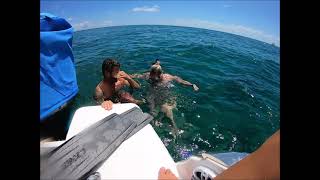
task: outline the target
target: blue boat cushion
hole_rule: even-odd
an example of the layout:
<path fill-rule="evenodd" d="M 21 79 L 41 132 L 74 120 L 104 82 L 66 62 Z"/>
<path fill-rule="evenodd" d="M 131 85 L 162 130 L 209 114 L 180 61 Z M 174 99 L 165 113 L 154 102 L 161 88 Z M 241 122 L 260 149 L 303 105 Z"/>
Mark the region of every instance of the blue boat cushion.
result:
<path fill-rule="evenodd" d="M 72 51 L 72 46 L 73 28 L 68 22 L 63 19 L 47 13 L 41 13 L 40 16 L 40 121 L 42 120 L 68 101 L 77 94 L 78 90 L 74 61 L 74 57 Z"/>

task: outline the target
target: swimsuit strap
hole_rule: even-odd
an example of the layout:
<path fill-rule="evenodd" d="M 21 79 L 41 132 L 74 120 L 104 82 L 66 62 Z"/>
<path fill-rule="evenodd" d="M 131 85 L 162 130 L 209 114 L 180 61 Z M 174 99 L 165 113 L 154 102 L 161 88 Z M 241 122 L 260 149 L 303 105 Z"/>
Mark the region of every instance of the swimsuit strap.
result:
<path fill-rule="evenodd" d="M 98 85 L 100 88 L 101 89 L 102 89 L 101 86 L 102 81 L 100 81 Z"/>

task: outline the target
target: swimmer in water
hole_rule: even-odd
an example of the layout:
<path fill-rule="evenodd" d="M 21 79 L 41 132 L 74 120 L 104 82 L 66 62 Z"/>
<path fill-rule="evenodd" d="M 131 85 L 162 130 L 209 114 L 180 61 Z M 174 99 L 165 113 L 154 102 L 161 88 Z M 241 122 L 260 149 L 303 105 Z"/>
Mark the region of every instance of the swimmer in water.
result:
<path fill-rule="evenodd" d="M 140 85 L 135 81 L 126 73 L 124 71 L 120 71 L 120 65 L 117 61 L 113 59 L 108 58 L 103 61 L 102 68 L 102 72 L 104 79 L 96 86 L 95 91 L 94 98 L 97 104 L 101 104 L 102 107 L 107 110 L 111 110 L 113 103 L 117 103 L 122 102 L 120 103 L 128 102 L 138 104 L 144 103 L 144 101 L 134 99 L 131 94 L 123 90 L 123 88 L 128 87 L 136 89 L 140 88 Z"/>
<path fill-rule="evenodd" d="M 133 78 L 138 78 L 147 80 L 151 85 L 151 87 L 149 91 L 150 95 L 146 98 L 149 104 L 150 112 L 153 116 L 157 116 L 156 110 L 155 112 L 156 105 L 159 105 L 162 112 L 171 120 L 176 132 L 173 134 L 176 134 L 177 130 L 178 130 L 175 123 L 172 110 L 176 108 L 176 97 L 174 97 L 170 96 L 169 88 L 173 86 L 172 85 L 171 82 L 174 81 L 187 86 L 192 86 L 194 90 L 194 91 L 198 91 L 199 89 L 196 85 L 189 82 L 177 76 L 174 76 L 163 72 L 162 68 L 158 59 L 156 59 L 156 60 L 151 67 L 149 72 L 148 72 L 141 74 L 134 74 L 130 76 Z"/>

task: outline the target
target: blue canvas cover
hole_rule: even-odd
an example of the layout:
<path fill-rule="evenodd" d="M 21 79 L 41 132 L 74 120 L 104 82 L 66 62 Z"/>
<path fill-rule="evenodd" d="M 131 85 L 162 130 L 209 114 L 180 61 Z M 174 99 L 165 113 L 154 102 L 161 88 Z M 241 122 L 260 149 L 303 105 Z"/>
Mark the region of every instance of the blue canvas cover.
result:
<path fill-rule="evenodd" d="M 78 93 L 78 89 L 74 61 L 74 57 L 72 51 L 73 28 L 66 20 L 48 13 L 40 13 L 40 121 L 44 120 L 63 105 L 74 97 Z"/>

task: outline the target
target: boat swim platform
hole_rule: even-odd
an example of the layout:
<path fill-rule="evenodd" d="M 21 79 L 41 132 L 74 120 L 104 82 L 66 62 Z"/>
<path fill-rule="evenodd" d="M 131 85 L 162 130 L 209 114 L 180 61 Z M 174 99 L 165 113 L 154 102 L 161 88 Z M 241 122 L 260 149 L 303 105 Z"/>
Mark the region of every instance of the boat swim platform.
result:
<path fill-rule="evenodd" d="M 174 174 L 178 175 L 176 164 L 170 155 L 168 151 L 151 125 L 147 124 L 146 126 L 123 142 L 97 170 L 100 174 L 102 179 L 158 179 L 158 172 L 161 167 L 165 167 L 171 169 Z M 132 103 L 125 103 L 123 104 L 114 104 L 112 110 L 109 111 L 104 109 L 100 106 L 88 106 L 79 108 L 75 113 L 73 117 L 66 137 L 66 141 L 88 127 L 102 119 L 114 113 L 121 114 L 133 108 L 138 106 Z M 41 147 L 45 147 L 50 148 L 57 147 L 65 142 L 65 141 L 56 141 L 54 142 L 47 142 L 42 144 Z"/>

